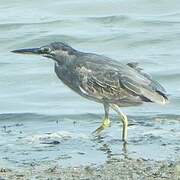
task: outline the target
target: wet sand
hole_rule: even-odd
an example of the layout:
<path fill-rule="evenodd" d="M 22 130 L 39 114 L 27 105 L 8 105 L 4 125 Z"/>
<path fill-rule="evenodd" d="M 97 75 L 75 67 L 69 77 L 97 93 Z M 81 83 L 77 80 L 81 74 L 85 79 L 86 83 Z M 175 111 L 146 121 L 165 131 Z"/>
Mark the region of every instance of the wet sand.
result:
<path fill-rule="evenodd" d="M 180 180 L 180 162 L 178 159 L 176 162 L 158 161 L 153 161 L 141 159 L 121 158 L 123 159 L 112 159 L 111 161 L 107 161 L 105 164 L 98 166 L 85 166 L 73 167 L 63 168 L 52 162 L 38 166 L 30 166 L 22 169 L 16 170 L 1 167 L 0 175 L 0 179 L 17 179 L 22 180 L 27 179 L 25 180 L 32 179 L 46 179 L 50 180 L 50 179 L 54 180 L 55 179 L 64 180 L 68 179 L 69 180 L 90 180 L 94 179 L 105 180 L 126 180 L 130 179 L 137 180 L 166 180 L 164 179 L 173 180 Z"/>

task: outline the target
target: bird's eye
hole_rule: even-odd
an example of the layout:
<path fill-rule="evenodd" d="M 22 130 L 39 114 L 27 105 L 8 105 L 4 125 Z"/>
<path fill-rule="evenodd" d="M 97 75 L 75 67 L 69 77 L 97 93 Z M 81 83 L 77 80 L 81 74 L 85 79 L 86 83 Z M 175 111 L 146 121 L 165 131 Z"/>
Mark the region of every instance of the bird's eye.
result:
<path fill-rule="evenodd" d="M 42 47 L 41 50 L 43 53 L 47 53 L 51 52 L 51 49 L 48 47 Z"/>

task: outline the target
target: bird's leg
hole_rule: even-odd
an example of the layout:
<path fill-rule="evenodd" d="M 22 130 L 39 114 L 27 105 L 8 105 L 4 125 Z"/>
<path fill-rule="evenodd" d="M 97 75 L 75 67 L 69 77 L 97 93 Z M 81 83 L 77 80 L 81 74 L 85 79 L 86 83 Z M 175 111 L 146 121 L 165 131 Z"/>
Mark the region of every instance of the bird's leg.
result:
<path fill-rule="evenodd" d="M 106 128 L 108 128 L 110 126 L 109 111 L 109 105 L 108 104 L 104 104 L 105 115 L 101 126 L 96 129 L 93 133 L 93 134 L 96 133 L 94 134 L 99 134 L 100 132 Z"/>
<path fill-rule="evenodd" d="M 127 142 L 128 128 L 128 120 L 127 116 L 123 113 L 117 105 L 112 104 L 111 107 L 114 111 L 116 111 L 121 118 L 121 120 L 123 124 L 123 125 L 122 140 L 126 143 Z"/>

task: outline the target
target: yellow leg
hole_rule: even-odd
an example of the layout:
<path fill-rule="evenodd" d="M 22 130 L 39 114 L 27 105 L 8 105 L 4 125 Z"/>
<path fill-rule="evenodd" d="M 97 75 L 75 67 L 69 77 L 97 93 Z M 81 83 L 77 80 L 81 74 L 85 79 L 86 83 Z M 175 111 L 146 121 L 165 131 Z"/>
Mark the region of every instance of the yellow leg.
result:
<path fill-rule="evenodd" d="M 110 122 L 109 118 L 104 118 L 104 119 L 101 126 L 96 129 L 93 133 L 93 134 L 96 133 L 94 134 L 99 134 L 100 132 L 106 128 L 108 128 L 110 126 Z"/>
<path fill-rule="evenodd" d="M 118 106 L 113 104 L 112 106 L 111 104 L 111 108 L 118 113 L 118 114 L 121 118 L 121 120 L 123 124 L 122 141 L 123 140 L 125 142 L 127 142 L 128 128 L 128 119 L 126 115 L 122 112 Z"/>
<path fill-rule="evenodd" d="M 96 129 L 93 133 L 94 134 L 99 134 L 103 129 L 104 131 L 104 129 L 109 127 L 111 122 L 110 123 L 109 114 L 109 105 L 105 104 L 104 103 L 105 116 L 103 120 L 102 125 Z"/>

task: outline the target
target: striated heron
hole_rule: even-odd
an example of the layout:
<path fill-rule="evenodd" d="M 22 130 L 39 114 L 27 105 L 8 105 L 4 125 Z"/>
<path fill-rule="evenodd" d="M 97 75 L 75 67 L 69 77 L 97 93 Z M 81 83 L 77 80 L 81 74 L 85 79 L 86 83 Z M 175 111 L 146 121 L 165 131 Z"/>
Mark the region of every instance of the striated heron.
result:
<path fill-rule="evenodd" d="M 40 47 L 40 48 L 22 49 L 11 51 L 15 53 L 40 55 L 55 60 L 55 71 L 60 80 L 66 85 L 80 95 L 91 100 L 95 101 L 104 105 L 105 115 L 101 126 L 97 128 L 94 132 L 98 134 L 104 129 L 110 126 L 109 112 L 109 108 L 111 108 L 118 113 L 123 124 L 122 139 L 125 142 L 127 142 L 127 136 L 128 120 L 125 114 L 120 111 L 120 107 L 133 106 L 141 105 L 144 102 L 153 102 L 164 105 L 168 102 L 168 100 L 165 89 L 156 81 L 153 80 L 150 75 L 143 72 L 141 68 L 139 68 L 137 63 L 122 64 L 105 56 L 100 55 L 92 53 L 87 53 L 76 50 L 65 43 L 59 42 L 55 42 L 48 45 Z"/>

